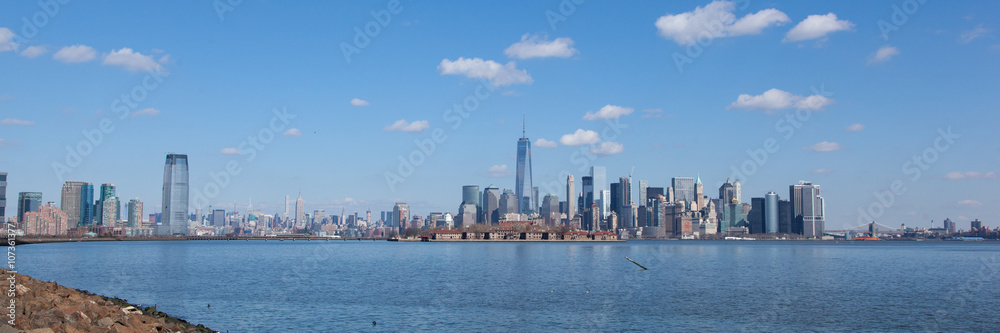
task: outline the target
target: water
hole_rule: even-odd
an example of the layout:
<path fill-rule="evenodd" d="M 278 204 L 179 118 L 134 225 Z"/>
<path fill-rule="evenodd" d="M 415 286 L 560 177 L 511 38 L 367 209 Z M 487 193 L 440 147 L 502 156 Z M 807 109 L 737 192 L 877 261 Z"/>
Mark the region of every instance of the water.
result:
<path fill-rule="evenodd" d="M 179 241 L 175 242 L 103 242 L 30 245 L 19 247 L 20 273 L 101 294 L 117 296 L 142 305 L 158 305 L 161 311 L 219 330 L 232 332 L 427 331 L 716 331 L 1000 331 L 1000 320 L 995 311 L 1000 305 L 1000 244 L 947 242 L 787 242 L 633 241 L 625 243 L 420 243 L 325 241 Z M 624 259 L 625 255 L 649 268 L 646 272 Z"/>

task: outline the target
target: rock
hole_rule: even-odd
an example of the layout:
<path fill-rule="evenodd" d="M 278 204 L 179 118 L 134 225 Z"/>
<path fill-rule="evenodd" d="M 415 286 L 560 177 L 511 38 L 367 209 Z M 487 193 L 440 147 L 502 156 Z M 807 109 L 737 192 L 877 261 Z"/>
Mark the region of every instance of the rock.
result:
<path fill-rule="evenodd" d="M 110 327 L 115 324 L 114 320 L 108 317 L 105 317 L 99 320 L 98 320 L 97 324 L 102 327 Z"/>
<path fill-rule="evenodd" d="M 8 325 L 4 324 L 2 325 L 0 325 L 0 333 L 17 333 L 20 331 Z"/>
<path fill-rule="evenodd" d="M 27 333 L 56 333 L 50 328 L 46 328 L 41 328 L 29 330 L 28 329 Z"/>

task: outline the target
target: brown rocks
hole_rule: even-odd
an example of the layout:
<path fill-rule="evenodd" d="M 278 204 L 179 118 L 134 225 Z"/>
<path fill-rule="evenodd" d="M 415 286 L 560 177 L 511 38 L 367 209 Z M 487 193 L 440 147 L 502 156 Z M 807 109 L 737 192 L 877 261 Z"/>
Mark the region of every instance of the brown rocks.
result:
<path fill-rule="evenodd" d="M 105 297 L 58 285 L 54 282 L 45 282 L 36 280 L 24 275 L 14 274 L 7 270 L 0 269 L 0 277 L 7 278 L 13 274 L 16 281 L 16 319 L 12 328 L 8 323 L 9 317 L 0 322 L 0 333 L 27 332 L 33 333 L 56 332 L 97 332 L 120 333 L 168 332 L 214 332 L 200 325 L 196 326 L 158 311 L 155 307 L 139 309 L 120 299 Z"/>

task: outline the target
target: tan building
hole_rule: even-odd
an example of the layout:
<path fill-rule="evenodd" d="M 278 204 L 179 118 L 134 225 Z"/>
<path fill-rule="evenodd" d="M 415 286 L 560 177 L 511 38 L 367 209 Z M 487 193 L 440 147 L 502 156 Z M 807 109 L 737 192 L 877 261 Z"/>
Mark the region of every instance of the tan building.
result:
<path fill-rule="evenodd" d="M 25 214 L 23 222 L 26 234 L 31 235 L 65 235 L 67 232 L 67 214 L 50 203 L 40 207 L 38 211 L 34 212 L 29 212 Z"/>
<path fill-rule="evenodd" d="M 433 239 L 438 240 L 461 240 L 463 235 L 463 231 L 451 230 L 440 230 L 433 233 Z"/>

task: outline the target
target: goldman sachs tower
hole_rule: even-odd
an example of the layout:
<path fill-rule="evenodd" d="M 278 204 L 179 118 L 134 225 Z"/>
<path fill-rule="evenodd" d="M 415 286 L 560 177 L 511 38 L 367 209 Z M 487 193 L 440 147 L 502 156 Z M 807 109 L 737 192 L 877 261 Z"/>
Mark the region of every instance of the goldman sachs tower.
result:
<path fill-rule="evenodd" d="M 530 141 L 526 136 L 525 123 L 523 119 L 522 126 L 522 137 L 518 140 L 517 149 L 517 159 L 516 180 L 515 193 L 518 199 L 518 207 L 519 213 L 525 214 L 529 214 L 534 212 L 536 208 L 533 204 L 535 201 L 535 195 L 533 187 L 531 159 L 531 145 Z"/>
<path fill-rule="evenodd" d="M 162 212 L 162 223 L 156 227 L 156 235 L 172 235 L 177 234 L 188 235 L 188 207 L 189 191 L 188 160 L 187 155 L 181 154 L 168 154 L 166 158 L 165 165 L 163 183 Z"/>

